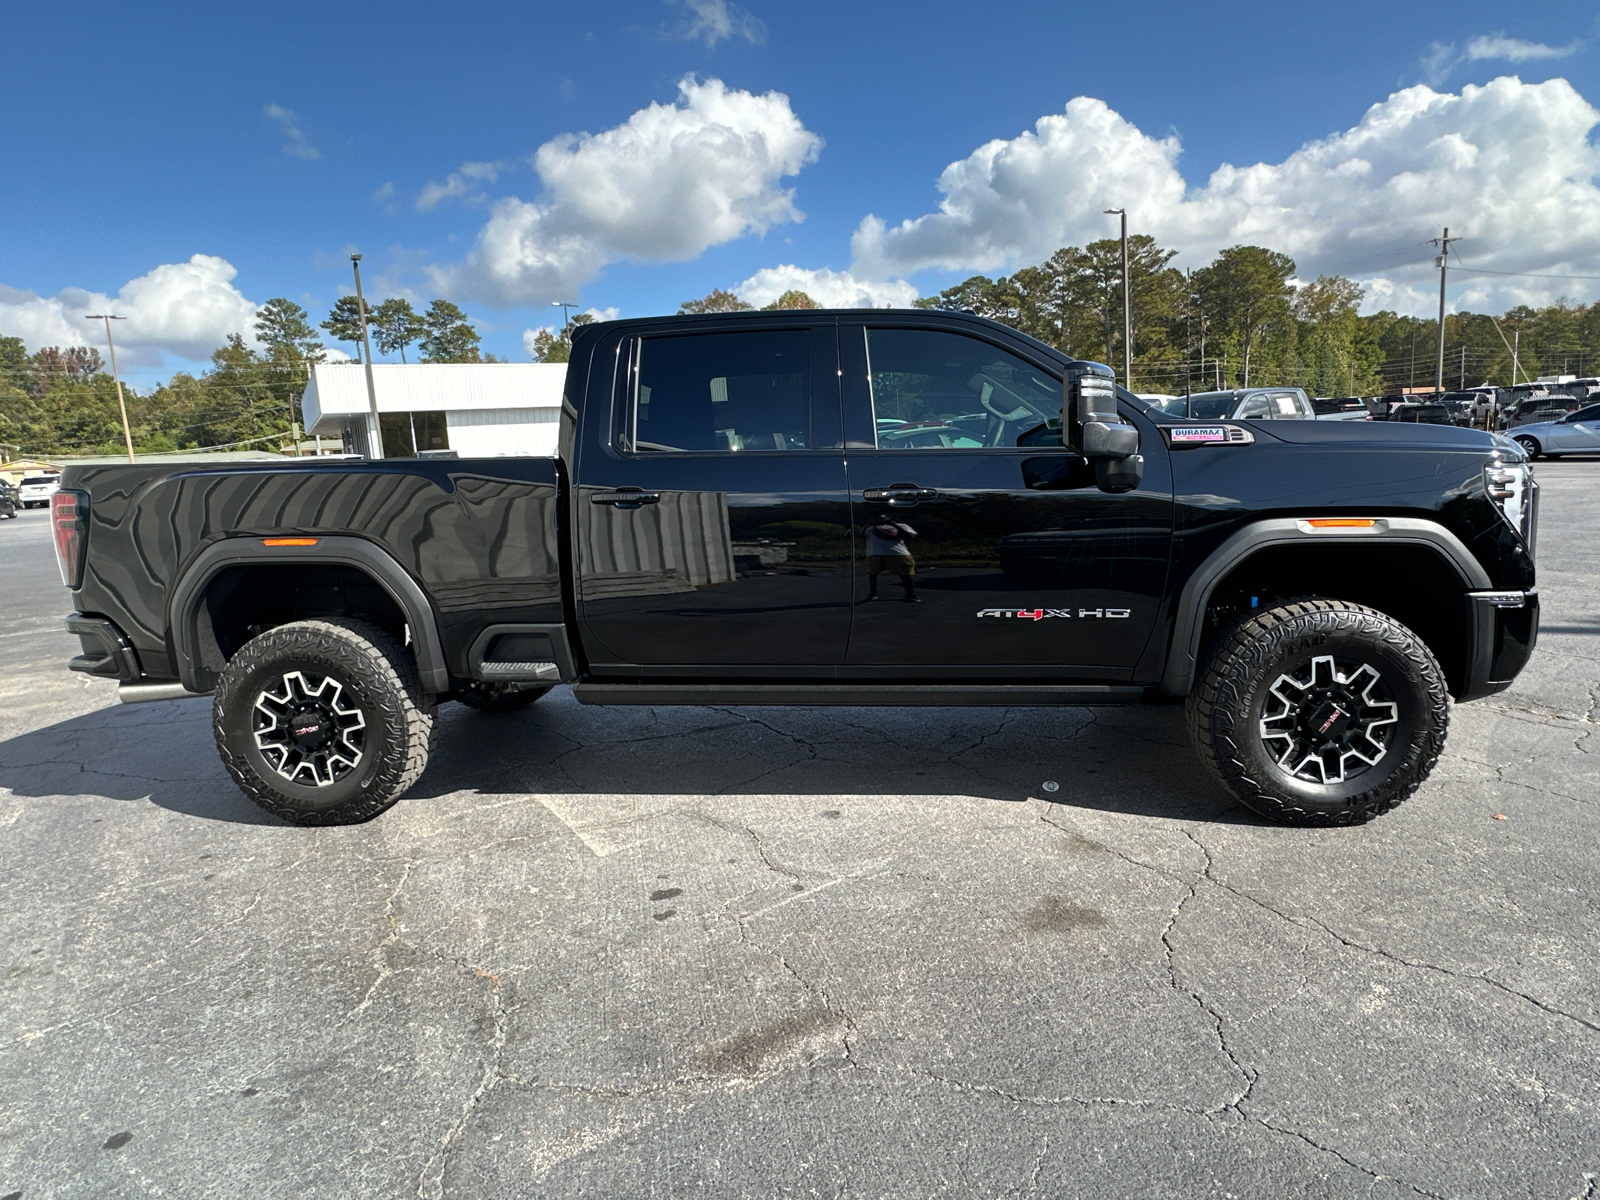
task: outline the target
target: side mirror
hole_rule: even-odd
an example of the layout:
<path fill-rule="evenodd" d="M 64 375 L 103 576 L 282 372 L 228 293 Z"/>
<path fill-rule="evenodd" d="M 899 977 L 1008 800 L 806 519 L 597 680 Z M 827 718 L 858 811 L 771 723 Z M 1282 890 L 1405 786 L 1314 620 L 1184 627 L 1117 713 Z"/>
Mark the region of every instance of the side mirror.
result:
<path fill-rule="evenodd" d="M 1108 493 L 1135 490 L 1142 480 L 1143 460 L 1139 452 L 1139 435 L 1137 429 L 1123 421 L 1117 407 L 1115 378 L 1112 369 L 1099 363 L 1077 362 L 1069 366 L 1063 386 L 1063 441 L 1094 464 L 1097 485 Z"/>

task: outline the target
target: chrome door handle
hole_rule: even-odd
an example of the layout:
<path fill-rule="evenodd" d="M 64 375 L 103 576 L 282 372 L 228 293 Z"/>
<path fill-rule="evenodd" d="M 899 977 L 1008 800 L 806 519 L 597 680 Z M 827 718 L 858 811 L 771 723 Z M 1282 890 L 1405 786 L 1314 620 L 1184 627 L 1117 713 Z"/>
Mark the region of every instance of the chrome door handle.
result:
<path fill-rule="evenodd" d="M 658 504 L 661 498 L 660 493 L 629 489 L 620 489 L 615 491 L 591 493 L 590 503 L 611 505 L 621 508 L 632 509 L 647 504 Z"/>

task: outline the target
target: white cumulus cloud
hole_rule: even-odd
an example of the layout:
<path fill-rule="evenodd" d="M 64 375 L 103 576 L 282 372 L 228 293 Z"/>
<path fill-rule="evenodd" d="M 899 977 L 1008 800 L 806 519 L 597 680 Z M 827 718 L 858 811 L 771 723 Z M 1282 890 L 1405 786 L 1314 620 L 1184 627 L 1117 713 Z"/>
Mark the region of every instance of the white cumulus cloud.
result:
<path fill-rule="evenodd" d="M 803 268 L 792 265 L 780 265 L 759 271 L 732 289 L 741 299 L 759 308 L 776 300 L 787 290 L 803 291 L 825 308 L 909 307 L 918 297 L 918 288 L 904 280 L 866 280 L 856 278 L 851 272 Z"/>
<path fill-rule="evenodd" d="M 0 334 L 21 337 L 30 351 L 49 345 L 70 346 L 90 345 L 103 348 L 103 324 L 86 320 L 88 314 L 109 313 L 126 317 L 114 327 L 120 365 L 161 366 L 165 353 L 188 359 L 204 359 L 231 334 L 243 334 L 250 343 L 258 305 L 245 297 L 232 283 L 237 270 L 223 258 L 197 254 L 184 263 L 164 264 L 124 285 L 115 296 L 70 286 L 51 298 L 0 285 Z"/>
<path fill-rule="evenodd" d="M 650 104 L 621 125 L 598 134 L 565 135 L 543 144 L 532 158 L 544 192 L 534 201 L 508 197 L 497 200 L 472 252 L 463 263 L 429 268 L 437 290 L 502 306 L 565 299 L 616 259 L 685 261 L 716 245 L 804 218 L 782 179 L 796 174 L 819 154 L 823 139 L 806 129 L 783 94 L 730 90 L 718 79 L 680 81 L 677 104 Z"/>
<path fill-rule="evenodd" d="M 991 141 L 945 169 L 936 183 L 943 197 L 937 211 L 892 225 L 871 214 L 861 222 L 852 240 L 856 278 L 885 279 L 929 269 L 996 271 L 1042 260 L 1059 247 L 1115 236 L 1115 220 L 1101 210 L 1127 206 L 1132 230 L 1182 251 L 1175 265 L 1201 266 L 1222 247 L 1243 243 L 1266 245 L 1295 257 L 1302 278 L 1326 271 L 1376 278 L 1374 290 L 1402 303 L 1426 295 L 1432 252 L 1419 244 L 1445 226 L 1469 239 L 1457 247 L 1466 266 L 1493 271 L 1600 274 L 1600 151 L 1588 140 L 1600 114 L 1562 78 L 1535 84 L 1504 77 L 1451 94 L 1414 85 L 1371 107 L 1355 127 L 1302 147 L 1281 162 L 1219 167 L 1202 186 L 1188 187 L 1178 170 L 1180 140 L 1147 136 L 1099 100 L 1079 97 L 1015 138 Z M 1479 304 L 1527 302 L 1576 290 L 1555 280 L 1471 278 L 1470 296 Z"/>

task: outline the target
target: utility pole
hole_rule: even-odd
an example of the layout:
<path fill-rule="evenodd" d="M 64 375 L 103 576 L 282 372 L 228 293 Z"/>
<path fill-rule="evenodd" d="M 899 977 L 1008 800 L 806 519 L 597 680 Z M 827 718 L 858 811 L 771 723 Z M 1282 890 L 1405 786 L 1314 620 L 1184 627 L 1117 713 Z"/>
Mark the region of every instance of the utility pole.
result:
<path fill-rule="evenodd" d="M 1104 210 L 1105 215 L 1119 215 L 1121 230 L 1121 267 L 1124 337 L 1124 385 L 1130 392 L 1134 389 L 1131 374 L 1131 298 L 1129 288 L 1129 273 L 1127 215 L 1125 208 Z"/>
<path fill-rule="evenodd" d="M 1520 330 L 1515 330 L 1513 338 L 1513 387 L 1518 383 L 1519 361 Z"/>
<path fill-rule="evenodd" d="M 131 440 L 131 433 L 115 353 L 114 342 L 111 331 L 110 321 L 127 318 L 110 314 L 91 314 L 84 317 L 88 320 L 100 319 L 104 321 L 119 404 L 120 415 L 125 437 L 125 445 L 129 463 L 132 464 L 136 462 Z"/>
<path fill-rule="evenodd" d="M 1459 388 L 1464 391 L 1465 385 L 1465 360 L 1466 348 L 1464 343 L 1461 348 L 1460 357 L 1460 381 Z"/>
<path fill-rule="evenodd" d="M 1440 270 L 1439 317 L 1437 352 L 1436 389 L 1439 393 L 1443 393 L 1443 374 L 1444 364 L 1446 283 L 1447 279 L 1449 244 L 1463 239 L 1459 237 L 1452 239 L 1446 226 L 1440 239 L 1431 239 L 1429 244 L 1439 245 L 1440 253 L 1436 258 L 1435 264 Z"/>
<path fill-rule="evenodd" d="M 372 436 L 369 440 L 369 459 L 383 459 L 382 432 L 375 390 L 370 343 L 368 333 L 367 309 L 364 301 L 359 270 L 361 254 L 351 254 L 354 272 L 356 293 L 360 315 L 365 375 L 372 421 Z"/>

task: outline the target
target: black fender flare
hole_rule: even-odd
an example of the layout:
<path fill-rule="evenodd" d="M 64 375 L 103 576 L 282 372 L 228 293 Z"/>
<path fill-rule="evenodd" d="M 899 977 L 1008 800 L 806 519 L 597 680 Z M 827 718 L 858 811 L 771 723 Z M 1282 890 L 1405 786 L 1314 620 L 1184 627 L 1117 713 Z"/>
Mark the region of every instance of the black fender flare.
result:
<path fill-rule="evenodd" d="M 421 682 L 426 691 L 437 694 L 449 691 L 449 674 L 434 612 L 424 590 L 387 550 L 358 536 L 316 536 L 314 546 L 268 546 L 261 537 L 230 537 L 210 544 L 192 561 L 171 593 L 168 610 L 168 629 L 175 663 L 183 685 L 192 692 L 210 692 L 215 684 L 214 673 L 200 662 L 197 620 L 201 601 L 209 584 L 221 571 L 236 565 L 273 565 L 328 564 L 353 566 L 366 572 L 388 593 L 406 617 Z"/>
<path fill-rule="evenodd" d="M 1463 594 L 1493 587 L 1486 571 L 1455 534 L 1433 519 L 1407 517 L 1376 518 L 1373 527 L 1315 528 L 1309 516 L 1257 520 L 1229 537 L 1192 573 L 1181 592 L 1174 612 L 1173 631 L 1161 684 L 1162 691 L 1171 696 L 1187 696 L 1193 687 L 1204 626 L 1204 616 L 1214 587 L 1235 567 L 1259 550 L 1271 545 L 1328 543 L 1407 544 L 1425 546 L 1438 554 L 1453 568 L 1462 585 Z"/>

